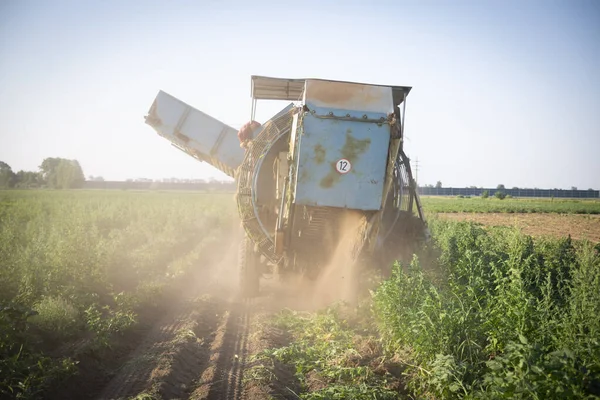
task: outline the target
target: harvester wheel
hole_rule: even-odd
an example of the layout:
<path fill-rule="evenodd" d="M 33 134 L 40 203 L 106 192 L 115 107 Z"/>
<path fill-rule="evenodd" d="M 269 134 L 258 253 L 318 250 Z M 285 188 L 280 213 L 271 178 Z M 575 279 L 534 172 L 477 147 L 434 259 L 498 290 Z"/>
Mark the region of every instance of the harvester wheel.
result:
<path fill-rule="evenodd" d="M 242 297 L 254 297 L 258 295 L 259 291 L 259 283 L 260 277 L 259 266 L 260 268 L 258 257 L 254 250 L 254 246 L 251 240 L 246 236 L 241 240 L 238 259 L 239 267 L 240 289 Z"/>

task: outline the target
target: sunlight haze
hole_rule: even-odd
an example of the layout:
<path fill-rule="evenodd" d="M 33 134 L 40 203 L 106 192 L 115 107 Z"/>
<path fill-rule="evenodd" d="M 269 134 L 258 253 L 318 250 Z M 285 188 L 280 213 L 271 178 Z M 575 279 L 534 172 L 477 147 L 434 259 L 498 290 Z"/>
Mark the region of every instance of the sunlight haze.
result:
<path fill-rule="evenodd" d="M 418 182 L 422 185 L 442 181 L 444 186 L 522 187 L 600 189 L 600 3 L 595 1 L 457 1 L 298 2 L 168 1 L 6 1 L 0 2 L 0 158 L 15 170 L 36 170 L 46 156 L 78 159 L 86 175 L 103 176 L 106 180 L 225 177 L 218 170 L 175 149 L 144 122 L 144 117 L 160 89 L 237 129 L 250 119 L 250 76 L 254 74 L 288 78 L 320 78 L 413 87 L 407 102 L 405 149 L 413 164 L 419 159 Z M 262 123 L 288 103 L 259 102 L 257 118 Z"/>

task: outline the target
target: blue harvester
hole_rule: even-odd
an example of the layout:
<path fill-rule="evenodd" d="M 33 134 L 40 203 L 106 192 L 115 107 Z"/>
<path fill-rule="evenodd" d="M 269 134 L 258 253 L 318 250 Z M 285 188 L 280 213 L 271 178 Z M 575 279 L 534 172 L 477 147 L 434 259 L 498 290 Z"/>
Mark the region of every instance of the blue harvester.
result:
<path fill-rule="evenodd" d="M 159 92 L 146 117 L 146 123 L 177 147 L 198 160 L 207 162 L 236 180 L 237 188 L 236 199 L 241 220 L 245 232 L 240 251 L 240 286 L 244 296 L 255 296 L 259 291 L 260 278 L 265 273 L 273 272 L 284 276 L 293 273 L 315 278 L 344 243 L 343 249 L 352 260 L 364 256 L 388 263 L 426 236 L 425 220 L 408 159 L 403 149 L 405 109 L 410 87 L 379 85 L 316 79 L 287 79 L 258 76 L 251 76 L 252 119 L 255 113 L 258 100 L 279 100 L 289 102 L 278 114 L 260 126 L 246 147 L 240 146 L 237 130 L 207 115 L 164 92 Z"/>

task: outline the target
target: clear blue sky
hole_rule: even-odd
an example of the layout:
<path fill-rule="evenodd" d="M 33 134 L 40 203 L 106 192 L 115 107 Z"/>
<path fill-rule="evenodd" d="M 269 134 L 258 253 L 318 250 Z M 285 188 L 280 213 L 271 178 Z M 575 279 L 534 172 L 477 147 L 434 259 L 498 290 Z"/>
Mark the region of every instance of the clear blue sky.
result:
<path fill-rule="evenodd" d="M 35 170 L 45 157 L 78 158 L 86 175 L 101 175 L 106 179 L 178 177 L 182 178 L 223 177 L 218 171 L 179 152 L 144 123 L 143 118 L 160 88 L 237 129 L 250 117 L 250 74 L 295 78 L 308 77 L 413 86 L 407 105 L 406 150 L 413 161 L 419 159 L 419 184 L 443 182 L 444 186 L 512 186 L 550 188 L 600 188 L 600 1 L 592 1 L 362 1 L 325 2 L 197 1 L 96 1 L 4 0 L 0 2 L 0 159 L 18 169 Z M 262 122 L 283 105 L 269 103 L 259 108 L 258 119 Z"/>

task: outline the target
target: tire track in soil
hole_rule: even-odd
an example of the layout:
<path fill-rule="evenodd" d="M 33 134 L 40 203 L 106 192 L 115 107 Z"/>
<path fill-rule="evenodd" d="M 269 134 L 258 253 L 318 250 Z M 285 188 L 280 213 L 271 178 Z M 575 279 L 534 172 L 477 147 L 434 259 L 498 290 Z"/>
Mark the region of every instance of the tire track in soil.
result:
<path fill-rule="evenodd" d="M 236 297 L 235 282 L 230 282 L 237 279 L 237 246 L 239 242 L 232 237 L 231 245 L 214 251 L 215 255 L 224 257 L 221 261 L 203 270 L 198 284 L 189 284 L 194 289 L 182 294 L 181 299 L 149 333 L 141 342 L 118 373 L 103 390 L 97 400 L 129 399 L 144 393 L 154 399 L 218 399 L 249 400 L 269 398 L 274 392 L 290 394 L 288 387 L 294 387 L 292 374 L 285 373 L 281 380 L 281 388 L 259 387 L 251 383 L 244 387 L 243 376 L 251 356 L 271 346 L 269 333 L 265 331 L 266 327 L 259 323 L 261 319 L 283 308 L 289 296 L 281 293 L 266 282 L 259 297 L 245 301 Z"/>
<path fill-rule="evenodd" d="M 122 372 L 112 379 L 99 398 L 104 399 L 121 399 L 144 392 L 157 390 L 161 394 L 171 398 L 171 394 L 176 394 L 178 398 L 180 394 L 176 387 L 183 388 L 185 376 L 172 375 L 177 370 L 176 366 L 186 362 L 190 367 L 188 371 L 193 373 L 195 366 L 202 365 L 202 355 L 201 348 L 188 343 L 180 343 L 179 349 L 173 349 L 178 333 L 190 328 L 191 314 L 183 313 L 174 318 L 169 316 L 160 324 L 155 326 L 134 352 L 129 362 L 124 365 Z M 168 365 L 171 360 L 175 360 L 172 370 Z M 154 383 L 158 383 L 159 388 L 153 388 Z M 168 386 L 176 389 L 169 390 Z"/>
<path fill-rule="evenodd" d="M 238 400 L 243 398 L 242 379 L 248 356 L 248 344 L 252 313 L 248 302 L 235 303 L 231 302 L 231 311 L 223 321 L 217 331 L 215 339 L 211 347 L 212 354 L 209 365 L 201 376 L 198 388 L 191 394 L 190 399 L 231 399 Z"/>
<path fill-rule="evenodd" d="M 187 289 L 183 290 L 180 300 L 173 304 L 168 313 L 153 327 L 133 352 L 116 376 L 112 378 L 99 395 L 97 400 L 128 399 L 143 393 L 156 398 L 172 399 L 189 397 L 188 391 L 195 386 L 195 381 L 205 368 L 210 356 L 210 347 L 226 307 L 218 295 L 231 291 L 231 270 L 235 268 L 235 258 L 238 241 L 235 233 L 227 244 L 213 250 L 209 260 L 221 257 L 221 262 L 207 261 L 207 268 L 202 268 L 198 277 L 190 281 Z"/>
<path fill-rule="evenodd" d="M 229 313 L 222 320 L 212 344 L 209 364 L 201 376 L 197 388 L 190 395 L 189 400 L 252 400 L 277 398 L 286 399 L 297 399 L 298 384 L 294 374 L 287 366 L 275 365 L 273 382 L 244 382 L 244 373 L 261 362 L 250 361 L 251 357 L 269 348 L 289 345 L 290 337 L 287 333 L 269 325 L 268 319 L 274 313 L 297 303 L 291 293 L 282 290 L 274 280 L 270 282 L 262 282 L 261 294 L 253 299 L 245 300 L 230 298 L 227 301 Z"/>
<path fill-rule="evenodd" d="M 223 313 L 223 307 L 218 300 L 209 295 L 203 297 L 182 301 L 157 324 L 151 329 L 149 334 L 144 338 L 117 375 L 109 382 L 98 399 L 125 399 L 142 393 L 146 393 L 162 398 L 187 398 L 187 389 L 193 386 L 194 381 L 204 368 L 209 357 L 209 345 Z"/>

